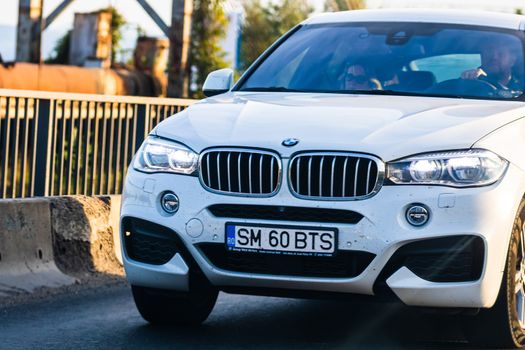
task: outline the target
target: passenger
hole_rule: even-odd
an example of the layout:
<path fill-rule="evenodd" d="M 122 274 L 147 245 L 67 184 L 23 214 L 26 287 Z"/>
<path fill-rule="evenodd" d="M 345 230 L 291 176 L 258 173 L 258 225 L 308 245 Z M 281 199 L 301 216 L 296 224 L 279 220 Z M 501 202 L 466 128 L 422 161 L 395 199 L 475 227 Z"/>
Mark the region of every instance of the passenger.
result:
<path fill-rule="evenodd" d="M 376 79 L 372 77 L 362 64 L 352 64 L 348 65 L 344 73 L 343 90 L 381 90 L 381 86 L 380 82 Z"/>
<path fill-rule="evenodd" d="M 517 56 L 510 47 L 509 45 L 498 45 L 494 43 L 485 46 L 481 52 L 481 66 L 475 69 L 465 71 L 461 74 L 461 78 L 473 80 L 478 79 L 486 81 L 494 85 L 499 89 L 508 90 L 519 91 L 523 90 L 523 83 L 514 75 L 513 68 L 517 60 Z"/>

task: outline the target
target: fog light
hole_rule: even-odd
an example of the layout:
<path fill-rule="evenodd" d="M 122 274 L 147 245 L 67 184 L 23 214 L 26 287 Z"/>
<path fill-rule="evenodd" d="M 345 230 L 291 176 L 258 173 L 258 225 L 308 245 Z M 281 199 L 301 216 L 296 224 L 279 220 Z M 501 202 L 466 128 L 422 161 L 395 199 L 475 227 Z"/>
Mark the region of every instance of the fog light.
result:
<path fill-rule="evenodd" d="M 177 196 L 174 193 L 170 192 L 165 192 L 162 196 L 160 202 L 161 202 L 161 206 L 165 212 L 170 213 L 168 214 L 173 214 L 177 212 L 179 208 L 179 200 Z"/>
<path fill-rule="evenodd" d="M 407 209 L 406 214 L 406 218 L 409 223 L 414 226 L 421 226 L 425 225 L 428 221 L 430 216 L 430 212 L 428 208 L 421 204 L 413 204 Z"/>

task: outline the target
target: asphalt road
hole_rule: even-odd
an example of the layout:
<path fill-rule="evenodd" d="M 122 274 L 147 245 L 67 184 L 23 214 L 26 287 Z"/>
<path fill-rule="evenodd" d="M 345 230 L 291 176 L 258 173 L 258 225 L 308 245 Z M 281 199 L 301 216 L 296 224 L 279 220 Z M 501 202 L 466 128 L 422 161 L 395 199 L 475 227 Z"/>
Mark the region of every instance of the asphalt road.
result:
<path fill-rule="evenodd" d="M 457 317 L 428 314 L 394 304 L 367 302 L 346 302 L 257 297 L 220 294 L 217 304 L 209 319 L 200 327 L 187 329 L 151 327 L 143 320 L 135 309 L 129 288 L 124 282 L 110 286 L 104 286 L 55 295 L 0 308 L 0 349 L 219 349 L 438 349 L 465 349 L 470 348 L 463 340 L 459 331 L 459 321 Z"/>

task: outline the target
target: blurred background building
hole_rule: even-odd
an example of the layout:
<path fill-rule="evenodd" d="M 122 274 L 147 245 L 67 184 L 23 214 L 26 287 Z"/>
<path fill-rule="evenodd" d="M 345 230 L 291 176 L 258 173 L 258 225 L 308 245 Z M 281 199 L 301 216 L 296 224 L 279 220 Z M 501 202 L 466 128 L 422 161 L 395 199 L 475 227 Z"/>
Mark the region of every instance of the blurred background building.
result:
<path fill-rule="evenodd" d="M 268 45 L 294 25 L 312 13 L 363 8 L 386 8 L 405 7 L 483 9 L 491 11 L 512 12 L 520 11 L 525 4 L 522 0 L 439 0 L 207 0 L 5 0 L 0 15 L 0 53 L 3 64 L 0 68 L 0 87 L 22 89 L 108 94 L 117 95 L 176 96 L 200 97 L 200 89 L 207 74 L 214 69 L 231 67 L 241 74 Z M 186 14 L 191 22 L 179 24 L 179 29 L 170 28 L 174 11 L 172 3 L 190 7 L 178 10 L 182 15 Z M 40 40 L 29 23 L 37 18 L 37 5 L 43 3 L 42 17 L 44 29 Z M 170 51 L 170 42 L 180 42 L 179 52 Z M 186 37 L 175 40 L 173 35 L 184 30 Z M 37 47 L 41 47 L 40 57 L 32 57 Z M 18 20 L 25 17 L 30 22 Z M 170 61 L 180 60 L 178 65 Z"/>

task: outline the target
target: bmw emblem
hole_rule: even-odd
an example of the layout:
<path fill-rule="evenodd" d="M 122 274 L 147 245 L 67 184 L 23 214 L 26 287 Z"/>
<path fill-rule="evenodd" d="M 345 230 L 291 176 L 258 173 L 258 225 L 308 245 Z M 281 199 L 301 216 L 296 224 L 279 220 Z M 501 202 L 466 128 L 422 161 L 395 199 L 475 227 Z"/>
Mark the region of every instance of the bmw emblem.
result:
<path fill-rule="evenodd" d="M 287 147 L 291 147 L 297 145 L 299 142 L 299 140 L 295 138 L 288 138 L 284 140 L 283 139 L 282 145 Z"/>

